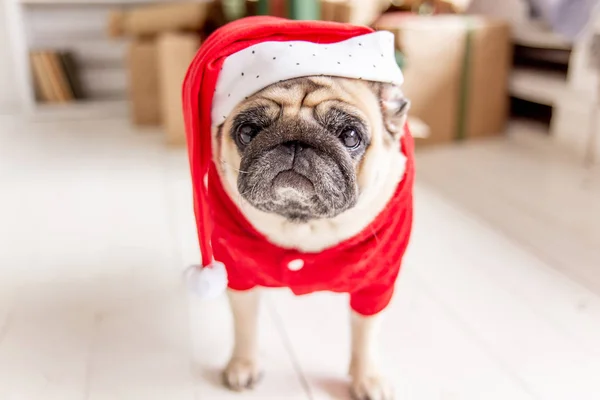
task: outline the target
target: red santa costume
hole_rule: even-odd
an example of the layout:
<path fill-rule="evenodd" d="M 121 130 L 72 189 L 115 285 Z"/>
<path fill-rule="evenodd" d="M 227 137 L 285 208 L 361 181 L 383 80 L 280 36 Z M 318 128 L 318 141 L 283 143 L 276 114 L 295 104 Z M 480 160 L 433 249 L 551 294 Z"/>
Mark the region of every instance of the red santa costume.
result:
<path fill-rule="evenodd" d="M 250 224 L 225 191 L 212 158 L 211 143 L 211 128 L 222 123 L 241 100 L 270 85 L 283 80 L 306 76 L 323 75 L 402 84 L 402 75 L 395 61 L 393 35 L 387 32 L 373 32 L 370 28 L 320 21 L 292 21 L 271 17 L 250 17 L 229 24 L 212 34 L 199 50 L 188 71 L 183 88 L 183 103 L 194 197 L 194 204 L 202 261 L 202 265 L 188 269 L 188 281 L 194 290 L 206 297 L 218 295 L 227 285 L 233 290 L 248 290 L 255 287 L 287 287 L 297 294 L 325 291 L 349 293 L 352 310 L 363 315 L 373 315 L 383 310 L 391 300 L 402 259 L 409 241 L 412 223 L 412 193 L 414 174 L 413 142 L 407 127 L 397 147 L 407 158 L 405 174 L 388 204 L 369 226 L 353 237 L 318 253 L 306 253 L 274 245 Z"/>

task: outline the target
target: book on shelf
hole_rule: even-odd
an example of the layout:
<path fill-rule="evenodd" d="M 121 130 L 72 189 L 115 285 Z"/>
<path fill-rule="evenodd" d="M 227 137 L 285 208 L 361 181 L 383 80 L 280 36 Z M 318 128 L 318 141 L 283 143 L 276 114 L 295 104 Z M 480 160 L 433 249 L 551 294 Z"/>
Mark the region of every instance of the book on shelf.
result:
<path fill-rule="evenodd" d="M 68 83 L 75 99 L 78 100 L 84 99 L 84 95 L 83 88 L 79 75 L 77 66 L 75 58 L 71 52 L 60 52 L 59 56 L 68 81 Z"/>
<path fill-rule="evenodd" d="M 63 52 L 44 50 L 42 51 L 33 51 L 30 56 L 35 87 L 38 100 L 42 102 L 53 103 L 65 103 L 83 99 L 82 87 L 79 79 L 77 67 L 73 55 L 69 52 Z"/>
<path fill-rule="evenodd" d="M 41 53 L 37 52 L 32 52 L 30 56 L 36 93 L 38 94 L 38 101 L 45 102 L 54 102 L 55 100 L 53 88 L 45 71 L 45 67 L 43 62 Z"/>
<path fill-rule="evenodd" d="M 55 93 L 59 103 L 64 103 L 72 101 L 73 97 L 69 87 L 63 70 L 59 63 L 58 58 L 55 52 L 45 51 L 42 55 L 47 70 Z"/>

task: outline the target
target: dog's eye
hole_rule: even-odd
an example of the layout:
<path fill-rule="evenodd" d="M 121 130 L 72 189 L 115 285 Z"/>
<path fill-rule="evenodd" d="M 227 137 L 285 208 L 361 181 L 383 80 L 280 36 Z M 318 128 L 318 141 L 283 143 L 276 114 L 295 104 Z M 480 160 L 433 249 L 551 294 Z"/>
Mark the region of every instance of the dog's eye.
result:
<path fill-rule="evenodd" d="M 244 124 L 239 127 L 237 132 L 237 136 L 240 144 L 244 146 L 247 146 L 253 139 L 256 135 L 258 129 L 254 126 L 249 124 Z"/>
<path fill-rule="evenodd" d="M 342 142 L 344 146 L 350 149 L 354 149 L 358 147 L 359 146 L 361 142 L 361 138 L 359 134 L 353 129 L 347 129 L 343 131 L 339 137 Z"/>

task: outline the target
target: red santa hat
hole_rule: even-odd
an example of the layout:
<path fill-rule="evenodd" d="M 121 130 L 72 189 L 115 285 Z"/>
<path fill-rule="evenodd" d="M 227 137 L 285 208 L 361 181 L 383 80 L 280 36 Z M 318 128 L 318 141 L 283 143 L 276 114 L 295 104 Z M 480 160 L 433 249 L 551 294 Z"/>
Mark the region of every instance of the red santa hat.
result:
<path fill-rule="evenodd" d="M 292 78 L 321 75 L 361 79 L 372 81 L 402 84 L 403 78 L 395 59 L 394 36 L 389 32 L 375 32 L 368 27 L 320 21 L 293 21 L 272 17 L 249 17 L 231 23 L 214 32 L 203 44 L 189 67 L 183 86 L 183 104 L 194 199 L 194 206 L 202 261 L 202 265 L 192 267 L 187 271 L 188 282 L 197 293 L 205 297 L 212 297 L 221 293 L 227 285 L 227 277 L 224 265 L 214 260 L 211 246 L 212 220 L 208 204 L 208 188 L 207 175 L 211 161 L 211 127 L 220 125 L 241 101 L 269 85 Z"/>

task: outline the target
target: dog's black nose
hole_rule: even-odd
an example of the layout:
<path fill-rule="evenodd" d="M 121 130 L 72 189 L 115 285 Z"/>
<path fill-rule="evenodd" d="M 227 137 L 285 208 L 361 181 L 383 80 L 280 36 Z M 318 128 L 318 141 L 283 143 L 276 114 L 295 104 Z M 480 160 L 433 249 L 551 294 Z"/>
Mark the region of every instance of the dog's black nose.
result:
<path fill-rule="evenodd" d="M 303 142 L 299 141 L 290 141 L 282 143 L 282 147 L 285 148 L 290 155 L 293 155 L 302 151 L 306 149 L 310 146 Z"/>

